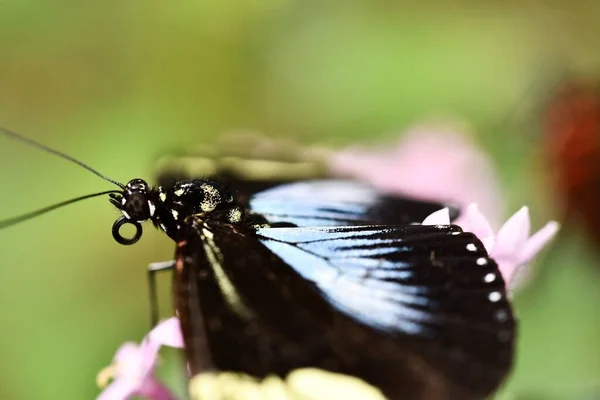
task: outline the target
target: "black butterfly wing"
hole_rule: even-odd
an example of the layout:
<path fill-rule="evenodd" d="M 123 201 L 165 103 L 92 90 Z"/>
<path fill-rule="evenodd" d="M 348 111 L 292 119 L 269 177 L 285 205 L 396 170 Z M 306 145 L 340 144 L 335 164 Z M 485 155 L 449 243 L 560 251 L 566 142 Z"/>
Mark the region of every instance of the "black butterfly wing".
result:
<path fill-rule="evenodd" d="M 269 219 L 275 222 L 293 223 L 298 226 L 334 226 L 372 224 L 390 224 L 419 223 L 430 214 L 444 207 L 450 207 L 452 220 L 458 216 L 459 210 L 452 205 L 413 199 L 397 194 L 383 194 L 367 184 L 342 180 L 334 180 L 328 172 L 323 154 L 289 141 L 271 139 L 258 135 L 237 135 L 222 136 L 210 145 L 200 146 L 195 151 L 177 152 L 160 158 L 157 163 L 158 183 L 167 188 L 179 181 L 198 178 L 207 178 L 217 181 L 232 191 L 238 203 L 260 214 L 269 213 Z"/>
<path fill-rule="evenodd" d="M 462 232 L 457 226 L 434 226 L 408 225 L 401 227 L 375 226 L 370 227 L 258 229 L 259 240 L 307 280 L 314 283 L 335 308 L 363 324 L 398 337 L 417 339 L 416 348 L 422 339 L 442 346 L 426 346 L 430 352 L 439 353 L 438 363 L 442 363 L 448 352 L 456 352 L 457 358 L 447 357 L 449 373 L 465 374 L 463 382 L 476 383 L 482 368 L 486 370 L 481 383 L 488 379 L 494 380 L 504 376 L 511 364 L 515 326 L 503 279 L 495 262 L 489 258 L 483 245 L 473 234 Z M 461 361 L 465 364 L 456 371 Z"/>
<path fill-rule="evenodd" d="M 176 302 L 192 373 L 214 370 L 241 372 L 258 377 L 274 374 L 283 376 L 298 368 L 313 367 L 358 377 L 379 388 L 391 399 L 473 399 L 485 397 L 501 384 L 512 363 L 515 324 L 498 267 L 487 255 L 481 243 L 471 234 L 461 232 L 459 227 L 410 225 L 401 227 L 266 228 L 244 233 L 229 227 L 187 228 L 186 240 L 179 243 L 176 259 Z"/>
<path fill-rule="evenodd" d="M 261 135 L 240 133 L 219 136 L 209 144 L 205 144 L 183 151 L 174 151 L 167 155 L 162 154 L 157 161 L 158 183 L 163 186 L 168 186 L 180 180 L 202 177 L 213 179 L 234 189 L 238 202 L 245 205 L 252 194 L 284 183 L 323 178 L 328 175 L 322 155 L 312 149 L 286 140 L 269 138 Z"/>
<path fill-rule="evenodd" d="M 282 185 L 255 194 L 250 198 L 249 205 L 252 211 L 264 216 L 271 223 L 286 222 L 300 227 L 323 226 L 351 226 L 377 224 L 397 225 L 412 223 L 421 223 L 427 216 L 445 207 L 449 208 L 452 221 L 459 215 L 459 209 L 452 205 L 413 199 L 397 195 L 384 194 L 368 184 L 346 180 L 313 180 Z"/>

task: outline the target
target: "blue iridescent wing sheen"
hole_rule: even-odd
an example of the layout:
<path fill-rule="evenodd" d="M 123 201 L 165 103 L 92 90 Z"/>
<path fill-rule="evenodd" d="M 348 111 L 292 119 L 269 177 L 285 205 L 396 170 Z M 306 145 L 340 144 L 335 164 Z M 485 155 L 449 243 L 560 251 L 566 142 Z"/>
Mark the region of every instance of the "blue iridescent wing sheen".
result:
<path fill-rule="evenodd" d="M 421 222 L 432 213 L 445 207 L 449 208 L 452 221 L 459 215 L 459 209 L 453 205 L 414 199 L 398 195 L 386 194 L 367 184 L 349 180 L 314 180 L 281 185 L 258 193 L 250 197 L 249 204 L 251 210 L 265 217 L 272 223 L 289 223 L 299 227 L 324 226 L 350 226 L 376 224 L 384 224 L 395 225 Z"/>
<path fill-rule="evenodd" d="M 451 347 L 467 356 L 471 353 L 492 355 L 490 368 L 496 362 L 502 363 L 511 359 L 514 322 L 503 279 L 495 262 L 489 258 L 485 249 L 474 234 L 461 232 L 456 226 L 434 227 L 409 225 L 402 227 L 377 226 L 357 227 L 259 229 L 257 233 L 261 242 L 308 281 L 313 282 L 325 298 L 340 311 L 362 323 L 391 334 L 414 335 L 434 341 L 451 338 L 455 341 Z"/>
<path fill-rule="evenodd" d="M 481 399 L 495 391 L 505 378 L 512 364 L 515 323 L 502 278 L 496 265 L 477 238 L 455 226 L 406 225 L 308 228 L 261 228 L 249 233 L 227 226 L 187 229 L 177 251 L 176 286 L 176 306 L 180 316 L 189 361 L 194 374 L 209 368 L 227 371 L 237 371 L 260 377 L 272 374 L 283 376 L 296 368 L 313 367 L 356 376 L 379 388 L 391 399 Z"/>

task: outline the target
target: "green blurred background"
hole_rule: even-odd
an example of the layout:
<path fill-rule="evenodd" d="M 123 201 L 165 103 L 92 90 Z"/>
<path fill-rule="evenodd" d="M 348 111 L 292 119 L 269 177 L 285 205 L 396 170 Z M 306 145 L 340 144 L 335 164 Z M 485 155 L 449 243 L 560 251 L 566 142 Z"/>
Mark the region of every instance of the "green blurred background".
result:
<path fill-rule="evenodd" d="M 545 170 L 536 120 L 537 105 L 563 71 L 600 75 L 600 54 L 596 45 L 600 32 L 600 6 L 584 1 L 561 2 L 507 1 L 495 3 L 475 1 L 419 2 L 309 0 L 199 1 L 79 1 L 7 0 L 0 1 L 0 124 L 73 155 L 119 181 L 152 176 L 154 159 L 166 150 L 213 139 L 233 129 L 251 129 L 308 143 L 343 144 L 393 138 L 418 118 L 437 111 L 462 116 L 472 123 L 477 139 L 498 164 L 511 211 L 529 203 L 536 228 L 553 215 L 552 198 L 543 179 Z M 114 242 L 109 231 L 118 214 L 105 199 L 91 200 L 0 232 L 0 399 L 92 399 L 98 392 L 94 379 L 124 340 L 140 340 L 149 327 L 145 268 L 149 262 L 171 259 L 174 245 L 167 237 L 149 228 L 138 245 L 126 248 Z M 600 391 L 600 261 L 577 233 L 567 232 L 538 261 L 539 279 L 515 297 L 522 325 L 517 366 L 501 397 L 509 399 L 571 399 Z M 0 217 L 7 217 L 64 199 L 113 187 L 75 166 L 15 142 L 0 138 Z M 170 306 L 169 279 L 164 277 L 161 289 L 161 305 L 166 314 Z M 175 380 L 176 367 L 161 370 Z"/>

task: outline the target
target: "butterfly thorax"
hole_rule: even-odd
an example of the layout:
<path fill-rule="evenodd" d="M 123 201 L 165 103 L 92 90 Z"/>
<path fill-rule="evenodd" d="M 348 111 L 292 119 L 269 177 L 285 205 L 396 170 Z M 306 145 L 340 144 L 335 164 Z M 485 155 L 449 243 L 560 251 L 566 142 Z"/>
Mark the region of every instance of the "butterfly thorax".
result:
<path fill-rule="evenodd" d="M 241 224 L 245 219 L 245 210 L 235 201 L 233 196 L 227 189 L 215 182 L 204 179 L 191 179 L 179 181 L 171 186 L 161 186 L 151 187 L 144 181 L 140 179 L 136 179 L 129 181 L 121 195 L 111 196 L 111 203 L 117 207 L 124 216 L 118 221 L 124 221 L 139 227 L 139 224 L 150 219 L 154 225 L 165 232 L 172 239 L 177 240 L 181 229 L 184 224 L 201 221 L 209 226 L 221 223 L 230 224 Z"/>

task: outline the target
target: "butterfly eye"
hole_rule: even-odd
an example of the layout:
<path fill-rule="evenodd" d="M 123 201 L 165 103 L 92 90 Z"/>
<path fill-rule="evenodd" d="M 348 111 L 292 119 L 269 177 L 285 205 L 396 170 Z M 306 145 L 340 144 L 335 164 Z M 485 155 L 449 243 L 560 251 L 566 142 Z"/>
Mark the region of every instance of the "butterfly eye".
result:
<path fill-rule="evenodd" d="M 123 245 L 130 245 L 134 244 L 141 238 L 142 234 L 142 227 L 140 223 L 136 221 L 133 221 L 123 216 L 122 215 L 113 225 L 112 230 L 113 238 L 119 243 Z M 126 224 L 130 224 L 134 226 L 136 230 L 135 234 L 131 238 L 127 238 L 121 235 L 120 231 L 121 227 Z"/>
<path fill-rule="evenodd" d="M 134 193 L 127 196 L 126 201 L 121 211 L 124 213 L 125 217 L 135 221 L 143 221 L 150 218 L 150 210 L 147 199 L 145 194 L 139 193 Z"/>

